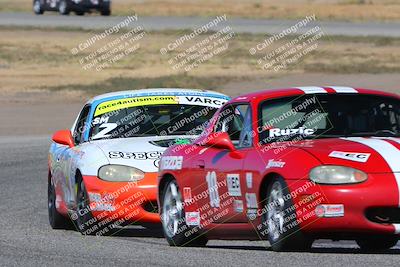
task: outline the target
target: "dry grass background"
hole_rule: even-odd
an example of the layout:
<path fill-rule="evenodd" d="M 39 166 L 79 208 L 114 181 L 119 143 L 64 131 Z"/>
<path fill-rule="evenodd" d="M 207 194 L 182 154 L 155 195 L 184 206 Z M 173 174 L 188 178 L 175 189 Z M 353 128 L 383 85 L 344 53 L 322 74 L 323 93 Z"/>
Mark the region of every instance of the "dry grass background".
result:
<path fill-rule="evenodd" d="M 140 42 L 141 48 L 134 53 L 122 59 L 111 67 L 101 71 L 91 70 L 83 70 L 78 61 L 82 56 L 87 55 L 90 51 L 78 56 L 72 56 L 70 50 L 79 43 L 91 37 L 94 33 L 75 30 L 1 28 L 0 29 L 0 78 L 0 93 L 24 90 L 47 89 L 55 90 L 66 89 L 82 90 L 92 95 L 100 92 L 143 87 L 193 87 L 214 89 L 228 83 L 232 83 L 236 81 L 249 81 L 269 78 L 282 77 L 288 74 L 299 73 L 325 73 L 336 74 L 359 73 L 400 73 L 400 39 L 369 37 L 331 37 L 320 40 L 318 49 L 302 58 L 298 64 L 277 73 L 263 70 L 256 64 L 257 57 L 249 55 L 248 49 L 263 40 L 266 36 L 258 35 L 237 35 L 230 43 L 228 49 L 190 72 L 174 71 L 168 63 L 169 57 L 159 55 L 159 49 L 179 37 L 178 32 L 171 31 L 165 32 L 149 32 Z M 92 47 L 92 52 L 105 43 L 100 43 Z M 284 40 L 276 45 L 280 45 L 289 40 Z M 201 35 L 197 41 L 206 37 Z M 189 45 L 194 44 L 194 39 Z"/>
<path fill-rule="evenodd" d="M 396 0 L 248 0 L 244 1 L 240 0 L 113 0 L 113 13 L 117 15 L 125 15 L 130 14 L 134 11 L 143 16 L 147 15 L 158 16 L 214 16 L 220 14 L 236 17 L 263 18 L 300 18 L 310 14 L 316 14 L 320 20 L 344 20 L 357 21 L 380 20 L 389 21 L 396 20 L 400 20 L 400 1 Z M 0 0 L 0 11 L 30 11 L 32 1 L 28 0 Z"/>

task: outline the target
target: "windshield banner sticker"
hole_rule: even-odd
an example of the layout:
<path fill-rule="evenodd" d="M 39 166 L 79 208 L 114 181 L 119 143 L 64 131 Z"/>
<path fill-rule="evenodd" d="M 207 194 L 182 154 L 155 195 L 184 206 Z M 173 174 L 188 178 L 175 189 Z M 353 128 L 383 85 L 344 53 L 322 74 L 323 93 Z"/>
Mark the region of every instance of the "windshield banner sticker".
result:
<path fill-rule="evenodd" d="M 179 104 L 179 99 L 175 96 L 156 96 L 152 97 L 139 97 L 120 99 L 107 101 L 102 103 L 97 106 L 94 116 L 96 116 L 113 111 L 126 108 L 137 106 L 150 105 L 173 104 Z"/>
<path fill-rule="evenodd" d="M 133 107 L 138 106 L 172 104 L 194 105 L 201 106 L 207 106 L 216 108 L 220 107 L 228 101 L 220 98 L 197 96 L 149 96 L 147 97 L 138 97 L 126 98 L 114 100 L 107 101 L 102 103 L 97 106 L 94 116 L 98 116 L 109 112 L 121 109 Z"/>

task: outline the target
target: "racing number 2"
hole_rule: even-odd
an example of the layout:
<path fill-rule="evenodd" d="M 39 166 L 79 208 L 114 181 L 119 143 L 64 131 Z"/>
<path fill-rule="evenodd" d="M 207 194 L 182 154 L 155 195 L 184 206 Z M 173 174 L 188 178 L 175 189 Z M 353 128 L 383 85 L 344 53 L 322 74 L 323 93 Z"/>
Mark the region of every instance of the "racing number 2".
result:
<path fill-rule="evenodd" d="M 206 182 L 207 180 L 209 194 L 210 200 L 210 206 L 215 208 L 219 208 L 220 204 L 219 197 L 217 182 L 217 176 L 215 171 L 211 171 L 213 172 L 208 172 L 206 176 Z"/>

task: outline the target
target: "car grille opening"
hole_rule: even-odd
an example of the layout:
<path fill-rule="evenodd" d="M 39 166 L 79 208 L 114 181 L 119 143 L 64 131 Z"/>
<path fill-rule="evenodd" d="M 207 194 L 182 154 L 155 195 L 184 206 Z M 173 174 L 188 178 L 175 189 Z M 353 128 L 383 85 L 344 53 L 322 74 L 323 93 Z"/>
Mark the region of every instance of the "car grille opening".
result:
<path fill-rule="evenodd" d="M 383 224 L 391 224 L 400 223 L 400 208 L 385 208 L 379 207 L 381 208 L 372 208 L 367 210 L 366 215 L 367 219 L 373 222 Z"/>
<path fill-rule="evenodd" d="M 147 212 L 154 213 L 158 213 L 158 206 L 156 201 L 149 201 L 145 203 L 144 203 L 143 207 Z"/>

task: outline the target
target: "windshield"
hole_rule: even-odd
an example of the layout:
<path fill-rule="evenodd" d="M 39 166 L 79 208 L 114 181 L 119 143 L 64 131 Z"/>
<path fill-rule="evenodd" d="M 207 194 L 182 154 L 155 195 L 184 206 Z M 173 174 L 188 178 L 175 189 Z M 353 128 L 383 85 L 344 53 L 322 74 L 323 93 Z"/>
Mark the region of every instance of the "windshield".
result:
<path fill-rule="evenodd" d="M 265 143 L 298 139 L 359 136 L 399 136 L 400 124 L 400 100 L 395 98 L 374 95 L 340 94 L 327 94 L 323 95 L 308 95 L 292 97 L 276 100 L 268 100 L 261 103 L 259 108 L 260 118 L 258 130 L 260 137 L 261 143 Z"/>
<path fill-rule="evenodd" d="M 214 114 L 217 108 L 208 106 L 199 106 L 176 104 L 166 104 L 162 105 L 151 105 L 137 106 L 113 110 L 107 113 L 95 114 L 91 123 L 90 138 L 92 140 L 115 138 L 139 137 L 146 136 L 190 135 L 197 135 L 201 133 L 206 126 L 207 122 Z"/>

